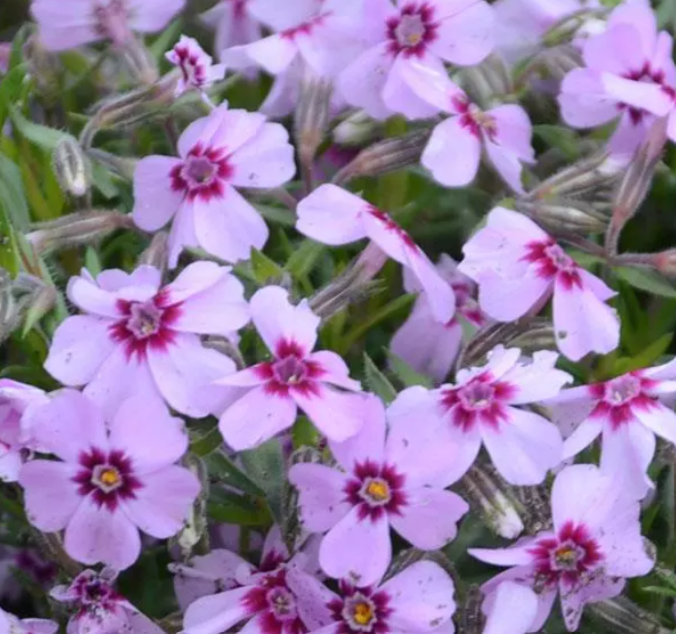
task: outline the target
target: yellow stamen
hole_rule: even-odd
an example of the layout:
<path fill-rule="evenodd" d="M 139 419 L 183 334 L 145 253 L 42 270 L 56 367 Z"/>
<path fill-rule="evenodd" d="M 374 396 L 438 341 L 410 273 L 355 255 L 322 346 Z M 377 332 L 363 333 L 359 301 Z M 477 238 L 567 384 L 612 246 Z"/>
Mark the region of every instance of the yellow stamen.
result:
<path fill-rule="evenodd" d="M 370 605 L 362 602 L 363 603 L 358 603 L 354 606 L 353 615 L 355 622 L 362 626 L 367 625 L 373 620 L 374 616 L 372 609 Z"/>
<path fill-rule="evenodd" d="M 114 468 L 106 468 L 101 471 L 99 478 L 102 484 L 109 486 L 114 486 L 120 483 L 121 478 L 119 472 Z"/>
<path fill-rule="evenodd" d="M 390 496 L 390 492 L 388 484 L 386 482 L 378 480 L 374 480 L 367 485 L 366 491 L 369 497 L 376 501 L 382 501 L 387 500 Z"/>
<path fill-rule="evenodd" d="M 555 557 L 558 564 L 568 565 L 576 563 L 577 555 L 575 549 L 569 546 L 565 546 L 560 548 L 555 551 Z"/>

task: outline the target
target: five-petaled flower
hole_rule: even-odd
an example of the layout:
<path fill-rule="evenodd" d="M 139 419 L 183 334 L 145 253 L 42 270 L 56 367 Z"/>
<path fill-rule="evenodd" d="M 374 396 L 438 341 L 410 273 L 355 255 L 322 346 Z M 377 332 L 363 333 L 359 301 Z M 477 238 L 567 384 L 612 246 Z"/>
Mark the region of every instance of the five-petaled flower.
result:
<path fill-rule="evenodd" d="M 413 445 L 409 436 L 419 433 L 417 429 L 403 425 L 391 427 L 386 439 L 385 411 L 380 398 L 369 396 L 364 411 L 364 425 L 359 433 L 343 443 L 330 443 L 331 450 L 342 470 L 323 465 L 303 463 L 294 465 L 289 472 L 289 480 L 299 491 L 300 512 L 304 527 L 311 532 L 327 532 L 320 545 L 319 560 L 322 570 L 332 577 L 349 579 L 357 586 L 369 586 L 382 578 L 392 558 L 390 525 L 416 547 L 427 551 L 441 548 L 456 536 L 458 520 L 469 510 L 467 505 L 458 495 L 444 489 L 455 480 L 441 471 L 435 460 L 408 447 Z"/>
<path fill-rule="evenodd" d="M 646 552 L 640 532 L 639 503 L 619 482 L 592 465 L 573 465 L 562 470 L 555 480 L 552 492 L 553 529 L 522 540 L 515 546 L 503 549 L 470 549 L 470 554 L 485 562 L 511 568 L 492 579 L 482 588 L 489 596 L 502 582 L 509 581 L 532 587 L 538 592 L 539 607 L 537 617 L 528 630 L 534 632 L 541 630 L 559 592 L 564 620 L 569 631 L 577 630 L 585 604 L 604 600 L 619 595 L 624 587 L 626 578 L 645 575 L 653 568 L 653 562 Z"/>
<path fill-rule="evenodd" d="M 124 401 L 107 425 L 99 408 L 82 393 L 72 390 L 63 390 L 49 403 L 38 409 L 33 416 L 34 429 L 42 447 L 58 457 L 59 461 L 36 459 L 24 465 L 19 475 L 19 482 L 24 489 L 26 510 L 29 521 L 40 530 L 53 532 L 65 529 L 64 548 L 73 559 L 89 565 L 101 562 L 122 571 L 136 562 L 141 550 L 139 530 L 158 538 L 169 538 L 181 529 L 200 490 L 199 481 L 191 471 L 174 464 L 187 451 L 188 439 L 181 420 L 170 416 L 164 405 L 138 396 Z"/>
<path fill-rule="evenodd" d="M 69 386 L 86 386 L 85 394 L 100 405 L 109 418 L 125 397 L 140 393 L 147 399 L 163 399 L 176 410 L 197 418 L 209 414 L 209 400 L 202 388 L 218 377 L 235 370 L 235 365 L 228 357 L 202 345 L 199 335 L 214 334 L 229 336 L 246 324 L 249 318 L 248 307 L 243 296 L 243 286 L 230 272 L 229 268 L 205 261 L 194 263 L 185 268 L 172 283 L 161 288 L 161 272 L 154 267 L 143 265 L 130 274 L 117 270 L 103 271 L 95 280 L 86 270 L 69 280 L 68 298 L 86 314 L 68 317 L 56 330 L 45 368 L 63 384 Z"/>
<path fill-rule="evenodd" d="M 223 79 L 226 67 L 222 64 L 213 65 L 211 57 L 203 50 L 195 39 L 182 35 L 178 43 L 165 56 L 167 60 L 179 68 L 181 75 L 176 87 L 176 97 L 189 90 L 193 89 L 203 92 L 216 81 Z"/>
<path fill-rule="evenodd" d="M 477 232 L 463 247 L 464 258 L 459 267 L 460 271 L 476 281 L 479 287 L 479 303 L 482 310 L 491 317 L 502 322 L 514 321 L 530 312 L 534 313 L 540 310 L 549 297 L 553 295 L 553 317 L 554 331 L 558 347 L 565 356 L 576 361 L 590 352 L 609 353 L 619 345 L 620 324 L 616 314 L 605 302 L 616 294 L 604 282 L 581 267 L 558 245 L 554 239 L 524 215 L 498 206 L 489 213 L 486 226 Z"/>

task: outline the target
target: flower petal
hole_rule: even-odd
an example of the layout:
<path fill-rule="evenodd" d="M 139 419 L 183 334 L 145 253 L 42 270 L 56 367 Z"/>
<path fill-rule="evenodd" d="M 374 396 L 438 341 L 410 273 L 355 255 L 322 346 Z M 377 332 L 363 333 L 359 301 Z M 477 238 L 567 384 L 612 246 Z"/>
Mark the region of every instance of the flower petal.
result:
<path fill-rule="evenodd" d="M 202 597 L 189 606 L 184 616 L 183 626 L 185 634 L 218 634 L 225 632 L 250 615 L 244 600 L 247 594 L 252 591 L 250 587 L 241 587 L 210 596 Z"/>
<path fill-rule="evenodd" d="M 421 164 L 431 172 L 434 179 L 443 185 L 449 187 L 460 187 L 465 186 L 472 182 L 476 176 L 479 167 L 481 155 L 481 139 L 464 125 L 460 116 L 452 116 L 436 125 L 421 157 Z"/>
<path fill-rule="evenodd" d="M 298 407 L 303 410 L 314 425 L 330 440 L 336 442 L 342 442 L 355 435 L 363 426 L 365 402 L 366 397 L 358 393 L 339 392 L 328 385 L 317 383 L 317 393 L 308 393 L 292 388 L 291 394 Z"/>
<path fill-rule="evenodd" d="M 168 223 L 177 211 L 185 195 L 184 191 L 172 188 L 172 171 L 182 166 L 182 160 L 173 157 L 157 156 L 148 156 L 137 163 L 134 172 L 134 205 L 132 216 L 136 225 L 145 231 L 157 231 Z"/>

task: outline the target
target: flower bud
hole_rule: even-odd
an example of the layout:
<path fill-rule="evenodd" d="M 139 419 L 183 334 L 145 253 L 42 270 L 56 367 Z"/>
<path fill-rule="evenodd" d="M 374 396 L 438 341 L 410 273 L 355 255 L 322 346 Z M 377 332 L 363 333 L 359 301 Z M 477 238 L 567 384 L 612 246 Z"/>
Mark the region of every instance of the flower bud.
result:
<path fill-rule="evenodd" d="M 154 235 L 149 245 L 140 255 L 138 261 L 139 265 L 143 264 L 152 266 L 163 272 L 166 270 L 168 257 L 168 233 L 165 231 L 160 231 Z"/>
<path fill-rule="evenodd" d="M 24 335 L 31 331 L 34 326 L 48 313 L 53 309 L 56 304 L 57 298 L 57 291 L 54 286 L 47 284 L 43 284 L 41 288 L 34 294 L 30 301 L 25 304 L 27 308 L 24 319 L 23 330 Z"/>
<path fill-rule="evenodd" d="M 462 368 L 475 366 L 481 363 L 489 352 L 498 345 L 505 343 L 522 332 L 522 326 L 517 323 L 492 323 L 478 330 L 462 350 L 456 361 L 456 368 Z"/>
<path fill-rule="evenodd" d="M 187 454 L 183 461 L 186 467 L 198 477 L 201 485 L 201 492 L 192 507 L 183 528 L 171 541 L 179 547 L 183 559 L 186 560 L 192 555 L 193 551 L 198 544 L 202 543 L 201 551 L 208 552 L 208 541 L 206 501 L 208 496 L 209 484 L 208 472 L 202 460 L 193 454 Z"/>
<path fill-rule="evenodd" d="M 332 91 L 332 83 L 325 79 L 306 73 L 301 82 L 300 95 L 294 116 L 294 129 L 300 162 L 307 167 L 311 164 L 328 128 L 330 117 L 330 103 Z"/>
<path fill-rule="evenodd" d="M 620 596 L 613 599 L 588 604 L 587 609 L 590 616 L 599 623 L 603 623 L 614 634 L 671 634 L 671 630 L 662 627 L 654 615 L 644 610 L 625 597 Z"/>
<path fill-rule="evenodd" d="M 590 204 L 575 200 L 545 201 L 528 202 L 517 199 L 515 203 L 515 209 L 538 221 L 553 233 L 560 231 L 570 231 L 583 234 L 594 233 L 602 233 L 607 226 L 608 218 Z"/>
<path fill-rule="evenodd" d="M 397 137 L 388 138 L 376 143 L 360 152 L 352 161 L 338 172 L 333 180 L 333 184 L 342 185 L 357 177 L 368 176 L 374 177 L 389 172 L 401 169 L 418 163 L 429 138 L 431 130 L 416 130 Z"/>
<path fill-rule="evenodd" d="M 546 76 L 560 83 L 570 71 L 583 66 L 583 62 L 581 54 L 578 49 L 568 43 L 543 50 L 536 58 L 542 68 L 546 71 Z"/>
<path fill-rule="evenodd" d="M 525 528 L 508 487 L 497 474 L 475 464 L 470 469 L 460 481 L 460 485 L 471 507 L 482 516 L 488 527 L 497 534 L 508 539 L 515 539 Z"/>
<path fill-rule="evenodd" d="M 515 336 L 508 339 L 505 345 L 521 349 L 523 354 L 528 355 L 540 350 L 557 350 L 557 345 L 553 325 L 545 320 L 536 320 L 530 323 L 528 328 Z"/>
<path fill-rule="evenodd" d="M 354 146 L 363 144 L 373 140 L 378 137 L 383 130 L 382 123 L 375 121 L 364 110 L 357 110 L 348 116 L 335 127 L 332 134 L 335 142 L 340 145 Z"/>
<path fill-rule="evenodd" d="M 518 502 L 524 510 L 522 517 L 525 529 L 528 534 L 533 535 L 545 530 L 550 529 L 552 524 L 550 504 L 550 495 L 545 485 L 530 487 L 514 487 L 513 490 Z"/>
<path fill-rule="evenodd" d="M 43 255 L 66 248 L 94 243 L 121 228 L 133 228 L 134 226 L 131 216 L 112 211 L 86 211 L 65 216 L 56 220 L 38 224 L 35 230 L 26 235 L 26 238 L 32 245 L 37 255 Z"/>
<path fill-rule="evenodd" d="M 64 139 L 57 144 L 52 157 L 52 168 L 63 191 L 77 197 L 81 197 L 87 192 L 89 185 L 89 179 L 86 158 L 80 146 L 74 138 L 68 137 L 64 137 Z"/>
<path fill-rule="evenodd" d="M 472 585 L 468 589 L 465 595 L 464 600 L 460 606 L 457 619 L 459 634 L 482 634 L 486 620 L 482 612 L 483 594 L 480 587 L 476 585 Z"/>
<path fill-rule="evenodd" d="M 658 271 L 667 277 L 672 278 L 676 278 L 676 249 L 671 249 L 651 255 L 651 265 Z"/>

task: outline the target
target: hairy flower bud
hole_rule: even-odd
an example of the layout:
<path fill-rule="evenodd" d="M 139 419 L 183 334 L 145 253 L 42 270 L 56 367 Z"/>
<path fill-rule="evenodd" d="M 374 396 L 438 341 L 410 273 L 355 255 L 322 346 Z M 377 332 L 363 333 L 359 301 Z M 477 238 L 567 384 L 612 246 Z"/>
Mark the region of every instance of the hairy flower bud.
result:
<path fill-rule="evenodd" d="M 563 44 L 542 51 L 536 58 L 542 68 L 544 69 L 546 76 L 559 82 L 571 71 L 582 66 L 583 62 L 581 54 L 577 48 L 569 44 Z"/>
<path fill-rule="evenodd" d="M 335 142 L 340 145 L 356 146 L 364 144 L 377 138 L 383 129 L 382 123 L 375 121 L 364 110 L 359 110 L 349 115 L 334 128 L 332 135 Z"/>
<path fill-rule="evenodd" d="M 657 271 L 670 278 L 676 278 L 676 249 L 671 249 L 651 255 L 651 264 Z"/>
<path fill-rule="evenodd" d="M 148 247 L 139 255 L 138 265 L 144 264 L 152 266 L 163 272 L 166 271 L 168 254 L 168 233 L 165 231 L 160 231 L 154 235 Z"/>
<path fill-rule="evenodd" d="M 480 587 L 476 585 L 472 585 L 468 589 L 465 595 L 463 603 L 459 606 L 459 610 L 457 618 L 458 630 L 458 634 L 481 634 L 485 624 L 485 618 L 482 611 L 483 595 Z"/>
<path fill-rule="evenodd" d="M 374 177 L 389 172 L 401 169 L 418 163 L 429 138 L 430 130 L 416 130 L 403 135 L 385 139 L 372 145 L 361 152 L 347 165 L 338 172 L 332 182 L 338 185 L 343 185 L 356 177 L 369 176 Z"/>
<path fill-rule="evenodd" d="M 588 610 L 593 619 L 607 626 L 611 626 L 609 630 L 616 634 L 669 634 L 673 631 L 662 627 L 657 619 L 650 613 L 642 609 L 625 597 L 621 596 L 616 598 L 589 604 Z"/>
<path fill-rule="evenodd" d="M 328 128 L 330 116 L 330 102 L 332 91 L 332 83 L 325 79 L 313 76 L 305 76 L 301 82 L 300 95 L 294 117 L 294 129 L 299 158 L 302 164 L 307 166 L 311 164 Z"/>
<path fill-rule="evenodd" d="M 87 161 L 82 149 L 75 139 L 67 136 L 57 144 L 52 157 L 52 168 L 63 191 L 77 197 L 83 196 L 87 192 L 89 185 L 89 179 Z"/>
<path fill-rule="evenodd" d="M 568 200 L 538 201 L 534 202 L 518 200 L 514 201 L 516 210 L 526 214 L 540 223 L 553 233 L 560 231 L 570 231 L 583 234 L 594 233 L 602 233 L 607 226 L 608 218 L 600 211 L 592 205 L 582 201 Z"/>

